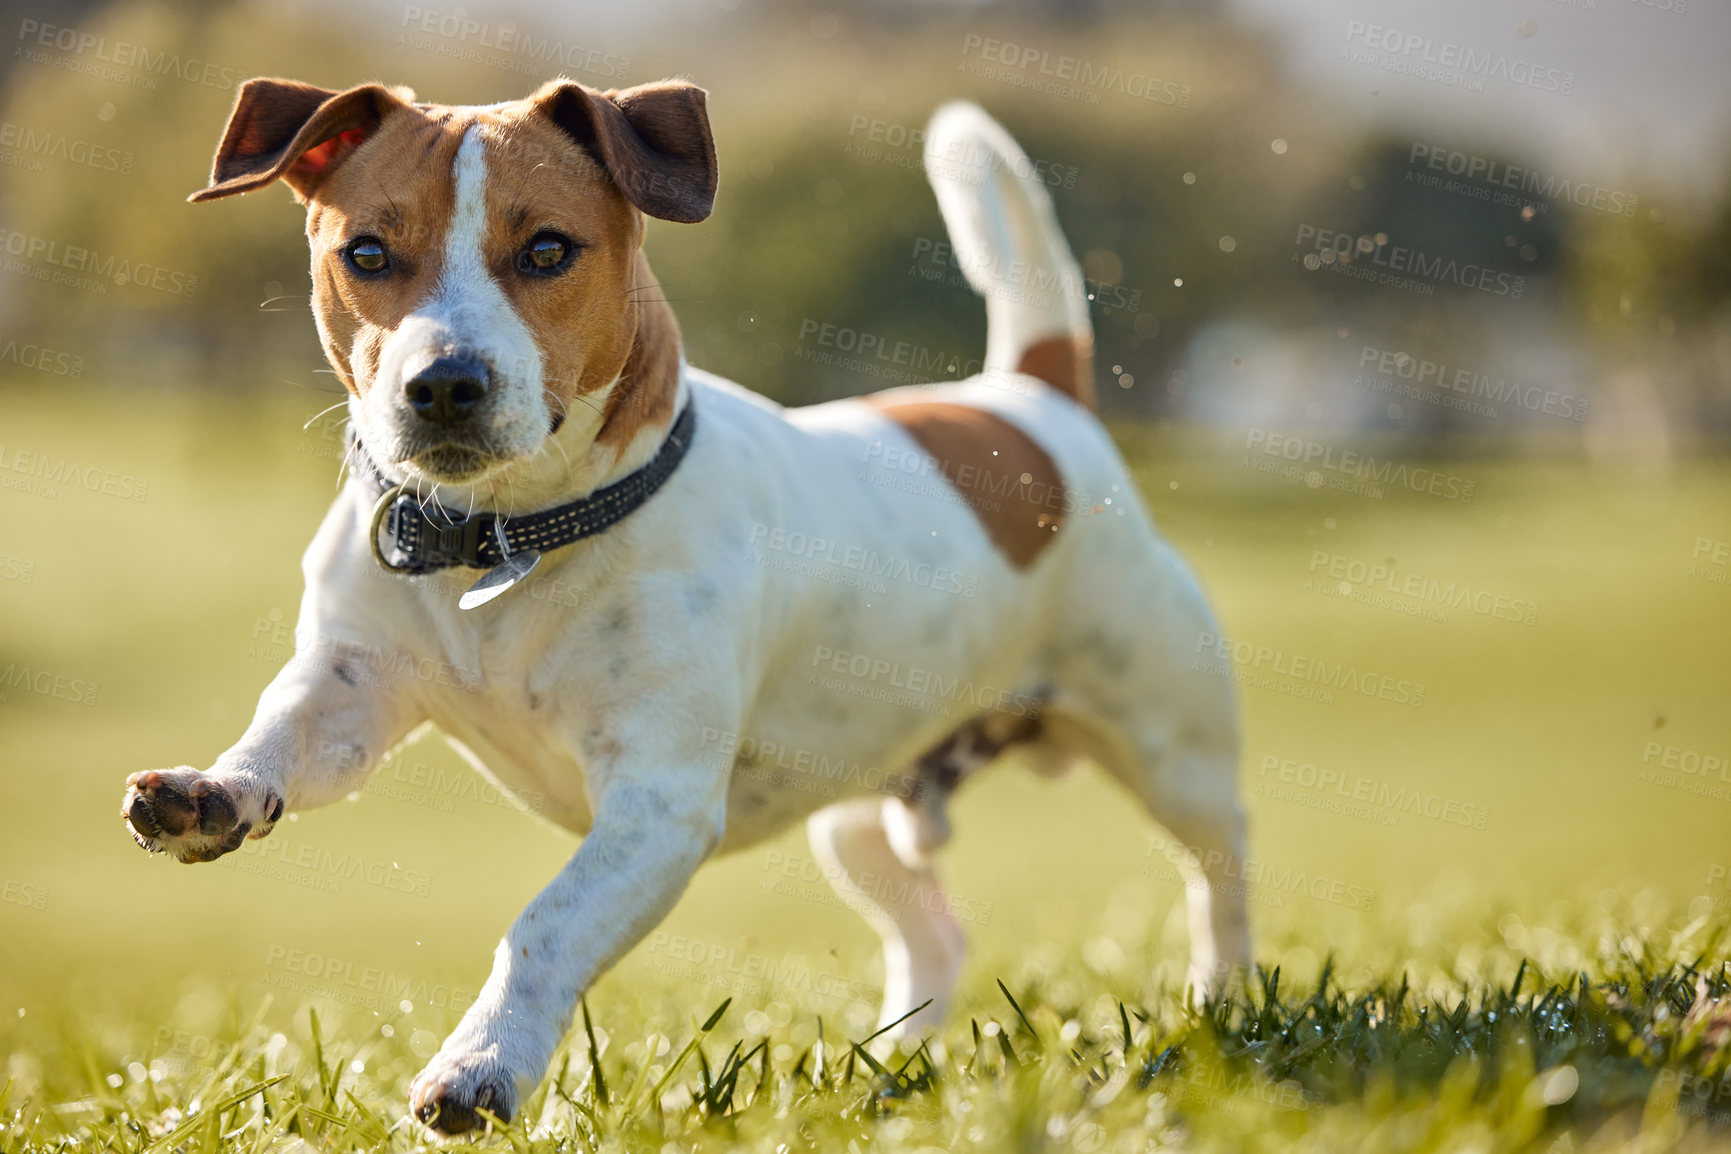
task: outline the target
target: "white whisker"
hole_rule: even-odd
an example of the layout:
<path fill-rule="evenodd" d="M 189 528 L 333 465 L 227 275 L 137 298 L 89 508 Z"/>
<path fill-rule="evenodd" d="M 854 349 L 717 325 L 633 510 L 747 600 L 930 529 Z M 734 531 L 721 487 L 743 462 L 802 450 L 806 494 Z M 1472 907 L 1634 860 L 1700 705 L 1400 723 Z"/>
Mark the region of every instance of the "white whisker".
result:
<path fill-rule="evenodd" d="M 346 399 L 329 406 L 325 409 L 316 414 L 305 422 L 302 427 L 304 431 L 325 414 L 344 406 L 348 403 Z"/>

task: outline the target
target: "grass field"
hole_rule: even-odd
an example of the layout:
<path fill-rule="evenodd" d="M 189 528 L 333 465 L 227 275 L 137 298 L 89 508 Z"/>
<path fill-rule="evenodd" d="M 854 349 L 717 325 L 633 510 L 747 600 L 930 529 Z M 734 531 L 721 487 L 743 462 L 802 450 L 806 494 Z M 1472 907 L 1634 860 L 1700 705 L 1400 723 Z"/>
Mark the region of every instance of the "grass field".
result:
<path fill-rule="evenodd" d="M 1427 1150 L 1731 1148 L 1731 1024 L 1721 931 L 1731 917 L 1730 585 L 1711 551 L 1731 535 L 1731 466 L 1685 458 L 1664 468 L 1459 456 L 1436 467 L 1473 483 L 1470 503 L 1392 487 L 1375 498 L 1261 472 L 1244 437 L 1117 429 L 1160 520 L 1201 572 L 1232 641 L 1246 643 L 1243 784 L 1252 816 L 1251 909 L 1266 980 L 1228 1005 L 1188 1010 L 1174 995 L 1184 956 L 1181 890 L 1149 823 L 1093 775 L 1046 782 L 1006 765 L 960 794 L 945 869 L 975 950 L 943 1036 L 881 1070 L 848 1045 L 871 1033 L 879 977 L 874 936 L 815 876 L 799 832 L 706 867 L 669 921 L 588 995 L 595 1045 L 579 1029 L 561 1071 L 495 1146 L 544 1149 L 1204 1149 Z M 406 1085 L 485 977 L 494 942 L 577 842 L 493 794 L 434 739 L 400 752 L 351 803 L 309 813 L 217 864 L 191 868 L 140 854 L 117 818 L 122 779 L 135 768 L 209 761 L 237 736 L 285 651 L 301 587 L 296 561 L 330 494 L 339 442 L 300 423 L 334 397 L 284 387 L 279 397 L 0 392 L 0 479 L 28 452 L 114 473 L 110 490 L 0 488 L 0 669 L 28 668 L 35 680 L 0 685 L 0 1055 L 7 1056 L 0 1149 L 408 1149 L 426 1138 L 403 1118 Z M 1256 648 L 1372 670 L 1423 689 L 1417 704 L 1312 692 L 1254 658 Z M 1365 587 L 1359 562 L 1407 588 L 1470 587 L 1488 612 Z"/>

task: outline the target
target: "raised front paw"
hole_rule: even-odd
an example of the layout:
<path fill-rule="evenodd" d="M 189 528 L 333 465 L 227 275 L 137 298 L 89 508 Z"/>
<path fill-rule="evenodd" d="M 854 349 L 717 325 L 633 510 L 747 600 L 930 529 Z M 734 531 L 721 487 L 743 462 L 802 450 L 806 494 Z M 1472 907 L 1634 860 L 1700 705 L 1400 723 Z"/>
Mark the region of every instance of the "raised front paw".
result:
<path fill-rule="evenodd" d="M 284 801 L 273 793 L 255 801 L 232 784 L 222 782 L 189 767 L 135 773 L 129 777 L 121 811 L 135 841 L 149 852 L 168 852 L 184 863 L 211 861 L 239 847 L 250 831 L 262 836 L 281 815 Z"/>
<path fill-rule="evenodd" d="M 496 1045 L 480 1051 L 450 1055 L 440 1052 L 414 1080 L 411 1086 L 410 1102 L 413 1113 L 424 1124 L 445 1135 L 454 1135 L 480 1128 L 489 1124 L 479 1111 L 485 1110 L 507 1123 L 513 1117 L 516 1103 L 516 1089 L 512 1076 L 504 1067 Z"/>

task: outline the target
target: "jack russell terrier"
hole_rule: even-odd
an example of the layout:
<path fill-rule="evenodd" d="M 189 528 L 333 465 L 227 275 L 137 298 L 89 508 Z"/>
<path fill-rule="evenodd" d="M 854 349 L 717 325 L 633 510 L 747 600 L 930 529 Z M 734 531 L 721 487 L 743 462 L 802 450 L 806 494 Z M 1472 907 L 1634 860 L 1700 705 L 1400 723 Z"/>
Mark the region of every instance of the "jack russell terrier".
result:
<path fill-rule="evenodd" d="M 1220 634 L 1195 578 L 1151 525 L 1127 468 L 1092 410 L 1092 335 L 1082 278 L 1028 157 L 975 105 L 948 104 L 931 121 L 924 157 L 962 271 L 987 302 L 988 344 L 979 376 L 790 410 L 690 366 L 642 252 L 646 216 L 693 224 L 711 213 L 718 170 L 703 89 L 676 80 L 605 92 L 558 79 L 526 99 L 477 108 L 418 103 L 410 90 L 371 83 L 340 92 L 263 77 L 243 84 L 198 203 L 285 182 L 307 210 L 313 312 L 325 353 L 348 392 L 352 472 L 306 552 L 296 654 L 264 692 L 249 729 L 205 771 L 179 767 L 130 776 L 122 813 L 142 847 L 207 862 L 269 833 L 285 811 L 328 804 L 358 790 L 382 758 L 429 723 L 498 784 L 536 795 L 552 821 L 583 836 L 580 849 L 506 931 L 480 996 L 410 1088 L 413 1114 L 447 1135 L 511 1116 L 545 1073 L 583 992 L 666 916 L 704 860 L 763 841 L 803 818 L 825 873 L 884 939 L 883 1021 L 910 1032 L 938 1024 L 963 962 L 964 941 L 932 874 L 950 792 L 1007 746 L 1042 773 L 1085 759 L 1103 766 L 1183 845 L 1194 987 L 1215 988 L 1249 957 L 1244 899 L 1229 877 L 1245 852 L 1231 683 L 1190 668 L 1200 637 Z M 831 753 L 894 772 L 791 783 L 777 766 L 786 750 Z"/>

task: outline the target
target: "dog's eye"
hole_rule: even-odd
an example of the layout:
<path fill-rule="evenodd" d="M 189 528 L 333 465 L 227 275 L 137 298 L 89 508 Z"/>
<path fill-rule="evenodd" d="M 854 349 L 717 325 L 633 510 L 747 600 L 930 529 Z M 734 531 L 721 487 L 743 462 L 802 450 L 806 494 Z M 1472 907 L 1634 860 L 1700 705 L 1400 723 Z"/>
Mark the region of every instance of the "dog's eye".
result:
<path fill-rule="evenodd" d="M 374 274 L 384 271 L 389 265 L 389 259 L 383 244 L 375 238 L 364 237 L 352 242 L 343 252 L 349 264 L 358 271 L 367 274 Z"/>
<path fill-rule="evenodd" d="M 550 275 L 559 273 L 567 266 L 579 247 L 567 238 L 555 232 L 543 232 L 536 235 L 518 255 L 517 264 L 519 271 L 529 275 Z"/>

